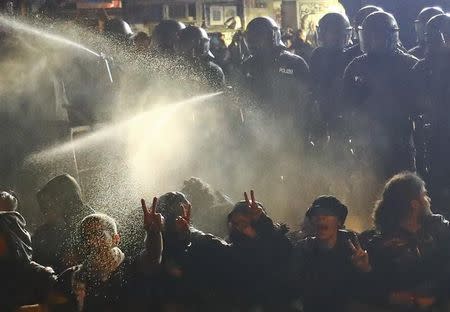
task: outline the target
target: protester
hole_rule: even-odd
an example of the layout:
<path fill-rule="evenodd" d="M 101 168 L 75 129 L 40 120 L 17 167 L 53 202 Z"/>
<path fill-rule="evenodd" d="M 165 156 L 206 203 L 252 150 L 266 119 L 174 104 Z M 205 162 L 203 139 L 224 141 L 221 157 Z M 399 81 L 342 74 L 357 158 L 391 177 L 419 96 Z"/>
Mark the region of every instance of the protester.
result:
<path fill-rule="evenodd" d="M 77 264 L 79 253 L 77 247 L 78 240 L 77 235 L 78 223 L 86 216 L 94 212 L 94 210 L 82 201 L 81 188 L 75 179 L 71 176 L 67 174 L 62 174 L 52 179 L 36 194 L 40 210 L 44 218 L 44 223 L 36 229 L 33 235 L 33 260 L 44 265 L 52 267 L 58 273 L 70 266 Z"/>
<path fill-rule="evenodd" d="M 162 238 L 161 233 L 164 223 L 163 217 L 156 210 L 157 199 L 155 197 L 149 211 L 144 200 L 142 200 L 142 207 L 144 214 L 144 224 L 147 234 L 144 251 L 137 258 L 128 258 L 119 248 L 120 237 L 115 220 L 105 214 L 92 214 L 84 218 L 79 227 L 81 243 L 85 246 L 81 263 L 64 271 L 59 277 L 55 292 L 65 299 L 54 304 L 54 309 L 62 311 L 144 311 L 150 298 L 146 297 L 139 297 L 142 285 L 152 288 L 152 277 L 158 270 L 161 261 L 162 245 Z"/>
<path fill-rule="evenodd" d="M 300 297 L 305 312 L 314 311 L 345 311 L 351 299 L 357 299 L 361 283 L 364 282 L 365 274 L 371 271 L 368 252 L 363 250 L 355 233 L 343 229 L 348 212 L 348 208 L 333 196 L 321 196 L 315 199 L 305 216 L 313 223 L 315 235 L 302 240 L 294 249 L 294 255 L 292 259 L 294 296 Z"/>
<path fill-rule="evenodd" d="M 380 234 L 374 237 L 369 245 L 370 260 L 373 270 L 371 283 L 366 285 L 371 289 L 371 298 L 374 304 L 381 306 L 395 308 L 427 311 L 444 303 L 447 299 L 447 291 L 450 232 L 449 222 L 440 215 L 433 214 L 430 208 L 430 200 L 428 196 L 424 181 L 413 173 L 405 172 L 393 176 L 386 184 L 382 194 L 374 209 L 374 223 Z"/>
<path fill-rule="evenodd" d="M 228 216 L 231 262 L 226 264 L 231 276 L 227 299 L 234 309 L 246 311 L 257 309 L 265 311 L 287 308 L 287 296 L 285 279 L 288 273 L 288 265 L 292 247 L 286 236 L 288 230 L 285 226 L 276 224 L 267 216 L 262 205 L 255 200 L 253 189 L 249 196 L 244 192 L 245 201 L 238 201 Z"/>
<path fill-rule="evenodd" d="M 219 191 L 213 190 L 210 185 L 209 185 L 200 179 L 193 177 L 184 181 L 181 191 L 186 197 L 192 205 L 193 211 L 192 210 L 193 216 L 192 223 L 198 228 L 207 233 L 210 233 L 219 237 L 224 238 L 227 236 L 228 231 L 226 219 L 229 212 L 232 209 L 233 205 L 230 198 Z"/>
<path fill-rule="evenodd" d="M 44 267 L 32 261 L 32 255 L 31 238 L 29 232 L 25 229 L 26 224 L 25 220 L 20 213 L 16 211 L 18 204 L 18 200 L 15 194 L 7 190 L 0 192 L 0 275 L 2 276 L 0 284 L 0 299 L 2 311 L 14 311 L 20 306 L 29 304 L 46 303 L 52 287 L 55 281 L 53 269 Z"/>
<path fill-rule="evenodd" d="M 162 255 L 162 263 L 161 282 L 158 288 L 159 300 L 164 311 L 197 311 L 210 309 L 216 306 L 218 302 L 223 302 L 221 289 L 225 272 L 219 264 L 227 262 L 228 246 L 225 242 L 218 238 L 200 231 L 191 226 L 191 204 L 181 192 L 169 192 L 159 197 L 156 209 L 165 218 L 165 225 L 163 230 L 164 248 Z"/>

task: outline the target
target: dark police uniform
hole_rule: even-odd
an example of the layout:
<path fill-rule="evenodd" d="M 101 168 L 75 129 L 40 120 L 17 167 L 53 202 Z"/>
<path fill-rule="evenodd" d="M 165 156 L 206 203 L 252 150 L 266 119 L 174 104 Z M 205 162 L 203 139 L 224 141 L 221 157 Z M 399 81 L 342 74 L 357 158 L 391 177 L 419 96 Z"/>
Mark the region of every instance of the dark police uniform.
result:
<path fill-rule="evenodd" d="M 409 76 L 412 68 L 417 62 L 416 58 L 397 49 L 394 53 L 379 55 L 369 55 L 365 54 L 353 60 L 346 69 L 344 77 L 344 96 L 348 107 L 347 112 L 351 113 L 352 132 L 357 148 L 357 152 L 364 163 L 380 174 L 379 178 L 385 179 L 400 171 L 407 170 L 415 171 L 415 151 L 413 141 L 413 124 L 411 118 L 415 112 L 410 100 L 412 93 Z"/>

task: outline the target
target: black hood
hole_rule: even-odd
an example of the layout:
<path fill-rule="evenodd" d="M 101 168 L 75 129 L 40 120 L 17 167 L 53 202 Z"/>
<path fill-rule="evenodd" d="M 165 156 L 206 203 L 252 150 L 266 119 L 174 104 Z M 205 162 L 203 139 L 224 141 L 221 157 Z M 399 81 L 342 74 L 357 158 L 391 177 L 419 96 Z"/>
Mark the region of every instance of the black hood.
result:
<path fill-rule="evenodd" d="M 0 212 L 0 237 L 2 237 L 6 243 L 6 252 L 1 254 L 0 255 L 1 260 L 11 261 L 30 262 L 32 257 L 31 237 L 27 230 L 25 229 L 26 223 L 24 219 L 20 213 L 14 211 L 12 212 Z"/>
<path fill-rule="evenodd" d="M 62 210 L 65 222 L 68 223 L 78 222 L 86 216 L 95 212 L 94 210 L 87 205 L 83 203 L 81 192 L 81 188 L 75 179 L 71 176 L 67 174 L 63 174 L 51 179 L 37 194 L 37 198 L 41 211 L 44 213 L 50 209 L 58 209 Z"/>

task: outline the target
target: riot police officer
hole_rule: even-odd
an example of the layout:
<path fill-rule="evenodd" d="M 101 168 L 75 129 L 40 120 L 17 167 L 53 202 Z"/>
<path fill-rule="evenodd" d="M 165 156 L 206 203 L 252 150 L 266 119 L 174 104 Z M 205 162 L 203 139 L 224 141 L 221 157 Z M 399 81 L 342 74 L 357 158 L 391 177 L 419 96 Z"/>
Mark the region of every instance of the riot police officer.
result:
<path fill-rule="evenodd" d="M 374 171 L 378 179 L 384 179 L 399 171 L 406 170 L 415 170 L 415 156 L 412 136 L 413 132 L 413 125 L 410 119 L 414 113 L 408 100 L 411 95 L 409 77 L 412 67 L 419 61 L 414 57 L 399 50 L 399 30 L 396 20 L 391 14 L 384 12 L 374 12 L 365 19 L 361 28 L 360 37 L 360 43 L 365 54 L 353 60 L 346 69 L 344 76 L 344 95 L 351 116 L 352 135 L 363 164 Z"/>
<path fill-rule="evenodd" d="M 131 45 L 132 42 L 131 39 L 133 35 L 133 32 L 130 26 L 127 22 L 120 18 L 112 18 L 105 21 L 104 32 L 106 36 L 123 44 L 127 45 Z"/>
<path fill-rule="evenodd" d="M 210 41 L 206 31 L 202 28 L 195 26 L 189 26 L 179 31 L 178 39 L 175 48 L 178 53 L 187 64 L 191 70 L 190 77 L 191 80 L 196 80 L 201 84 L 205 83 L 214 89 L 222 89 L 225 85 L 225 79 L 223 71 L 219 66 L 210 60 L 215 58 L 210 51 Z"/>
<path fill-rule="evenodd" d="M 151 44 L 151 49 L 161 53 L 175 54 L 175 45 L 178 39 L 178 33 L 186 27 L 183 23 L 173 20 L 163 20 L 155 27 L 152 33 Z"/>
<path fill-rule="evenodd" d="M 302 58 L 287 51 L 281 39 L 281 34 L 280 29 L 274 20 L 268 17 L 257 17 L 248 24 L 246 32 L 246 39 L 251 55 L 243 64 L 243 72 L 246 78 L 247 85 L 251 92 L 255 97 L 259 105 L 264 111 L 272 113 L 285 113 L 292 114 L 298 113 L 299 109 L 302 104 L 302 97 L 305 93 L 305 87 L 309 78 L 309 69 L 307 64 Z"/>
<path fill-rule="evenodd" d="M 318 31 L 319 47 L 315 49 L 310 61 L 312 97 L 318 107 L 321 117 L 321 121 L 324 128 L 329 136 L 335 136 L 337 129 L 337 123 L 340 113 L 340 105 L 342 86 L 342 79 L 344 71 L 351 59 L 348 59 L 349 54 L 345 54 L 344 50 L 350 40 L 352 28 L 347 17 L 339 13 L 328 13 L 321 18 L 318 24 Z"/>
<path fill-rule="evenodd" d="M 348 48 L 345 53 L 349 55 L 348 57 L 351 62 L 354 58 L 363 54 L 360 47 L 359 42 L 359 29 L 362 24 L 364 20 L 369 14 L 380 11 L 380 12 L 384 10 L 378 6 L 368 5 L 361 8 L 357 13 L 353 21 L 353 38 L 352 38 L 354 45 Z"/>
<path fill-rule="evenodd" d="M 420 59 L 423 59 L 425 56 L 425 36 L 426 26 L 429 20 L 433 17 L 440 14 L 445 14 L 441 7 L 427 7 L 422 9 L 415 21 L 415 29 L 417 37 L 417 46 L 409 50 L 408 53 L 415 56 Z"/>
<path fill-rule="evenodd" d="M 415 99 L 415 103 L 418 111 L 424 115 L 425 122 L 430 125 L 426 138 L 427 153 L 425 156 L 428 166 L 427 177 L 429 178 L 430 190 L 433 197 L 433 208 L 442 213 L 448 214 L 448 201 L 450 198 L 450 184 L 447 177 L 450 173 L 450 166 L 448 160 L 450 149 L 450 119 L 449 121 L 450 108 L 448 104 L 450 100 L 450 85 L 449 81 L 450 75 L 450 15 L 446 14 L 440 14 L 430 19 L 426 26 L 425 35 L 425 58 L 418 63 L 413 69 L 414 89 L 417 93 Z"/>

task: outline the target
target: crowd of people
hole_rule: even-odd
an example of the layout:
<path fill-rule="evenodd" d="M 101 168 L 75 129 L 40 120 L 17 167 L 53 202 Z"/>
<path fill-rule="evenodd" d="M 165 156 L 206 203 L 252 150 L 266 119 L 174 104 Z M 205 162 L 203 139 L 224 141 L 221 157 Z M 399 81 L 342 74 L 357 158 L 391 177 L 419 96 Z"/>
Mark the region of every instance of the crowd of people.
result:
<path fill-rule="evenodd" d="M 156 53 L 162 58 L 182 57 L 196 70 L 188 75 L 215 90 L 224 90 L 230 85 L 235 93 L 245 88 L 261 110 L 276 119 L 292 118 L 294 127 L 315 150 L 328 155 L 330 162 L 337 166 L 350 156 L 361 169 L 370 168 L 385 185 L 373 209 L 373 227 L 359 234 L 345 226 L 349 208 L 335 196 L 323 195 L 314 200 L 305 214 L 301 229 L 292 230 L 274 221 L 252 191 L 243 193 L 243 199 L 230 208 L 223 221 L 227 226 L 225 237 L 204 233 L 210 229 L 194 227 L 191 212 L 201 213 L 182 192 L 170 192 L 152 199 L 151 206 L 142 198 L 141 209 L 131 213 L 134 217 L 141 213 L 141 227 L 131 236 L 120 236 L 120 226 L 115 219 L 86 204 L 77 181 L 67 174 L 55 177 L 39 190 L 36 197 L 45 221 L 31 235 L 26 228 L 26 222 L 18 210 L 20 199 L 13 191 L 5 190 L 0 195 L 0 311 L 14 311 L 27 305 L 38 304 L 41 311 L 246 311 L 448 311 L 450 307 L 450 224 L 442 214 L 433 214 L 426 184 L 429 186 L 435 212 L 447 213 L 450 191 L 448 155 L 450 139 L 448 103 L 450 99 L 450 16 L 438 7 L 426 7 L 419 13 L 415 23 L 418 41 L 409 51 L 400 43 L 398 25 L 393 15 L 376 6 L 367 6 L 359 9 L 352 22 L 342 13 L 326 13 L 318 23 L 318 47 L 309 55 L 301 53 L 309 49 L 287 49 L 279 27 L 270 17 L 257 17 L 248 24 L 245 32 L 237 32 L 228 48 L 219 34 L 212 41 L 204 29 L 170 20 L 162 21 L 149 36 L 144 33 L 133 34 L 127 23 L 119 19 L 108 19 L 104 32 L 141 53 Z M 121 240 L 128 241 L 133 248 L 121 249 Z"/>
<path fill-rule="evenodd" d="M 448 311 L 449 298 L 450 224 L 442 215 L 433 214 L 425 183 L 419 176 L 411 172 L 402 172 L 390 178 L 374 208 L 374 228 L 358 234 L 345 226 L 349 208 L 334 196 L 324 195 L 316 198 L 306 212 L 303 227 L 298 231 L 289 232 L 287 227 L 272 220 L 252 190 L 232 207 L 226 219 L 228 230 L 226 239 L 205 233 L 194 227 L 191 221 L 192 205 L 182 192 L 170 192 L 152 199 L 151 206 L 142 198 L 140 209 L 133 213 L 140 216 L 143 236 L 121 237 L 116 221 L 111 216 L 96 211 L 84 203 L 78 183 L 68 174 L 55 177 L 36 194 L 46 221 L 31 236 L 27 230 L 25 220 L 17 210 L 20 199 L 11 191 L 1 191 L 0 196 L 0 255 L 2 280 L 0 284 L 2 311 L 14 311 L 34 303 L 46 311 L 319 311 Z M 120 248 L 121 239 L 135 241 L 140 248 L 125 251 Z"/>

